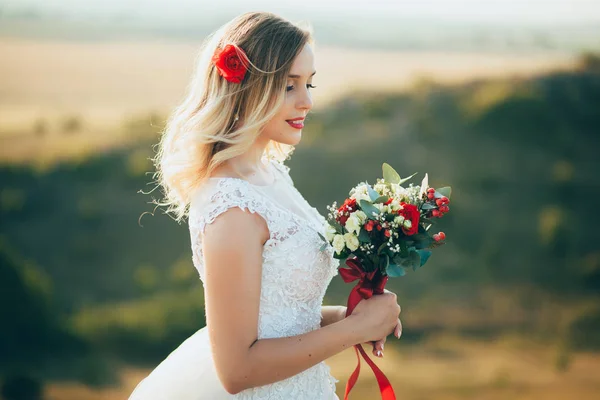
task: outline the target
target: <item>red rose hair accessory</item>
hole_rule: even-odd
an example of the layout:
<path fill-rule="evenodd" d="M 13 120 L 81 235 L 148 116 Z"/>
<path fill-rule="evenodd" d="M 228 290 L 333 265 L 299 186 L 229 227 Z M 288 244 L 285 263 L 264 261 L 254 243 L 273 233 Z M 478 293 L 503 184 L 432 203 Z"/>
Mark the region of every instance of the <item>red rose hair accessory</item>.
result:
<path fill-rule="evenodd" d="M 244 78 L 248 68 L 249 62 L 245 53 L 241 48 L 234 44 L 228 44 L 223 49 L 217 48 L 212 58 L 213 62 L 217 68 L 218 74 L 228 81 L 237 84 L 241 83 Z"/>

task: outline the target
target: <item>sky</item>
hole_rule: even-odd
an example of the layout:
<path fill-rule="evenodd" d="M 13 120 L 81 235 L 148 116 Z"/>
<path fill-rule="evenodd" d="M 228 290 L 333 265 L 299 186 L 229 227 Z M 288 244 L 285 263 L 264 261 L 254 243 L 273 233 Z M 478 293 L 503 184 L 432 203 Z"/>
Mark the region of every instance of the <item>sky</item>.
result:
<path fill-rule="evenodd" d="M 0 7 L 6 11 L 31 8 L 38 10 L 66 13 L 75 17 L 105 16 L 120 15 L 134 16 L 141 19 L 180 18 L 196 17 L 204 19 L 232 16 L 243 11 L 261 10 L 272 11 L 290 19 L 309 19 L 324 15 L 346 17 L 370 17 L 385 16 L 389 18 L 434 20 L 448 22 L 462 22 L 512 24 L 522 25 L 537 24 L 555 24 L 600 23 L 600 0 L 418 0 L 367 0 L 363 1 L 343 0 L 299 0 L 292 2 L 285 2 L 281 0 L 168 0 L 0 0 Z"/>

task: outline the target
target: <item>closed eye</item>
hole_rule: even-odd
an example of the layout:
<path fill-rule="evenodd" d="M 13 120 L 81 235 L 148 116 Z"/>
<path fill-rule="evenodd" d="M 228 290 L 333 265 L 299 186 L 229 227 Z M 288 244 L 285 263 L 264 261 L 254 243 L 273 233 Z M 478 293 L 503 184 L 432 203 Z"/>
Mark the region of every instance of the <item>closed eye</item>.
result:
<path fill-rule="evenodd" d="M 290 91 L 294 89 L 294 86 L 292 85 L 286 87 L 286 91 Z M 317 87 L 311 84 L 306 84 L 307 88 L 312 89 L 313 89 Z"/>

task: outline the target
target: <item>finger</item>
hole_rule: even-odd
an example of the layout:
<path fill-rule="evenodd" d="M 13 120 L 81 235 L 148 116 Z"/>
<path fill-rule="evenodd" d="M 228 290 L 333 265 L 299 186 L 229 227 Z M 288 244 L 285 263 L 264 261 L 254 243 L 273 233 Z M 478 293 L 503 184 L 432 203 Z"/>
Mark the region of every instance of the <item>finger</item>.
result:
<path fill-rule="evenodd" d="M 400 320 L 399 318 L 396 326 L 394 330 L 394 335 L 399 339 L 400 339 L 402 332 L 402 324 Z"/>
<path fill-rule="evenodd" d="M 384 338 L 373 343 L 373 354 L 378 357 L 383 357 L 384 345 L 386 341 L 386 338 Z"/>

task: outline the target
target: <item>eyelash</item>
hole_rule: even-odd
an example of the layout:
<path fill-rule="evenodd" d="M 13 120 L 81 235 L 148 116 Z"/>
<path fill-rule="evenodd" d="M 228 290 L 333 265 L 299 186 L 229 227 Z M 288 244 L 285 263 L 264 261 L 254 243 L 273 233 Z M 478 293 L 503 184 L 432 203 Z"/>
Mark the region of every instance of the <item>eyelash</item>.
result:
<path fill-rule="evenodd" d="M 293 85 L 286 87 L 286 91 L 288 91 L 293 90 L 294 86 Z M 317 87 L 310 84 L 305 85 L 309 88 L 313 89 Z"/>

